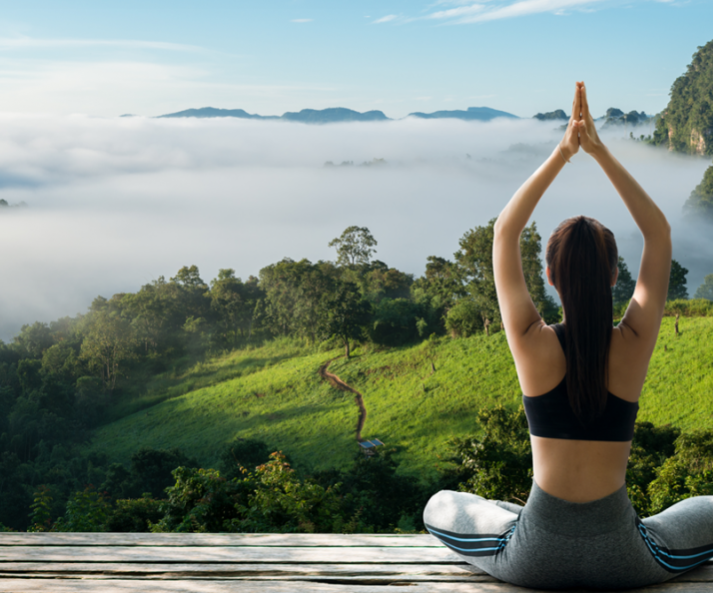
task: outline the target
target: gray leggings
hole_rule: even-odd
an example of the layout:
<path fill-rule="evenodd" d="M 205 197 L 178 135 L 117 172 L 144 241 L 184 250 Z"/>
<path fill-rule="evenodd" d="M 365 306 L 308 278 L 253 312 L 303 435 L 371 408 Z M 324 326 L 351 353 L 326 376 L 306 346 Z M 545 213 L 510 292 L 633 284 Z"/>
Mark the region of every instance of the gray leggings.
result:
<path fill-rule="evenodd" d="M 521 586 L 552 589 L 577 588 L 616 589 L 645 586 L 665 581 L 700 564 L 713 557 L 713 496 L 701 496 L 684 500 L 655 516 L 639 520 L 628 498 L 625 486 L 607 497 L 586 503 L 572 503 L 547 494 L 534 483 L 526 506 L 486 499 L 469 493 L 442 491 L 432 497 L 424 510 L 424 521 L 429 532 L 468 562 L 498 579 Z"/>

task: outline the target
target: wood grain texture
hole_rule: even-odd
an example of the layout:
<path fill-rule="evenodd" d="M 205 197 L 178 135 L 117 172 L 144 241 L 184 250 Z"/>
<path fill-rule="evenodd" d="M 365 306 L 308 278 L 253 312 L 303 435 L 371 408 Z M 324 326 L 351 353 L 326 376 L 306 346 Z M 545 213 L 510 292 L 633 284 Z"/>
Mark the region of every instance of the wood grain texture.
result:
<path fill-rule="evenodd" d="M 106 592 L 177 593 L 234 593 L 238 591 L 249 593 L 297 593 L 301 591 L 313 593 L 385 593 L 383 586 L 361 585 L 347 585 L 309 582 L 303 588 L 290 582 L 268 581 L 253 581 L 238 584 L 232 580 L 192 581 L 152 581 L 149 585 L 146 581 L 134 580 L 112 580 L 109 587 L 107 581 L 95 580 L 32 580 L 10 579 L 0 581 L 0 592 L 67 593 L 71 592 L 84 593 Z M 396 590 L 402 593 L 540 593 L 543 592 L 500 583 L 415 583 L 399 585 Z M 702 593 L 702 591 L 690 590 L 675 593 Z"/>
<path fill-rule="evenodd" d="M 468 565 L 430 536 L 281 534 L 25 534 L 0 534 L 0 592 L 76 593 L 112 592 L 171 593 L 175 592 L 216 593 L 239 591 L 262 593 L 384 593 L 384 586 L 398 586 L 399 591 L 418 593 L 527 593 L 533 590 L 502 583 L 482 572 L 468 570 Z M 709 563 L 668 583 L 637 590 L 643 593 L 713 593 L 713 563 Z"/>
<path fill-rule="evenodd" d="M 10 546 L 0 548 L 0 561 L 105 562 L 222 562 L 237 563 L 316 562 L 335 563 L 372 562 L 384 564 L 393 563 L 423 563 L 425 559 L 430 563 L 461 563 L 460 559 L 445 547 L 429 549 L 427 553 L 418 548 L 370 547 L 361 547 L 344 550 L 325 547 L 187 547 L 71 546 Z"/>
<path fill-rule="evenodd" d="M 385 593 L 383 585 L 348 585 L 310 582 L 303 587 L 290 582 L 270 581 L 256 581 L 237 583 L 233 580 L 179 581 L 153 581 L 149 583 L 139 580 L 112 580 L 109 586 L 106 580 L 0 579 L 0 592 L 25 593 L 104 593 L 110 592 L 143 593 L 233 593 L 237 591 L 255 593 L 300 593 L 301 591 L 313 593 Z M 543 591 L 519 587 L 503 583 L 406 583 L 395 589 L 401 593 L 541 593 Z M 629 593 L 711 593 L 711 585 L 698 583 L 673 583 L 635 590 L 628 590 Z M 572 590 L 564 593 L 585 593 Z"/>
<path fill-rule="evenodd" d="M 22 546 L 88 546 L 178 546 L 205 547 L 260 546 L 293 547 L 377 547 L 381 546 L 394 547 L 444 547 L 436 538 L 428 534 L 408 535 L 381 535 L 359 534 L 351 535 L 329 534 L 226 534 L 134 533 L 17 533 L 0 533 L 0 547 L 21 545 Z"/>
<path fill-rule="evenodd" d="M 54 562 L 0 562 L 0 572 L 5 574 L 20 573 L 64 573 L 87 574 L 102 573 L 122 575 L 127 574 L 219 575 L 268 577 L 272 576 L 281 577 L 294 575 L 299 576 L 385 576 L 406 574 L 433 577 L 469 576 L 474 575 L 486 576 L 485 572 L 475 569 L 476 573 L 467 569 L 465 564 L 392 564 L 386 565 L 374 563 L 352 564 L 267 564 L 186 563 L 130 563 L 106 562 L 92 563 L 72 562 L 68 563 Z"/>

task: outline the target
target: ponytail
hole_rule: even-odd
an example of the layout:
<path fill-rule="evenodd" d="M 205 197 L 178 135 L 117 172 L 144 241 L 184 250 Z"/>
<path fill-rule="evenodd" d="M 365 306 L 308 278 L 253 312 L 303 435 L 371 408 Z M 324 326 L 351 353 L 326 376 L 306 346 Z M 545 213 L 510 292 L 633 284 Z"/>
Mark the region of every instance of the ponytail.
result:
<path fill-rule="evenodd" d="M 608 354 L 612 331 L 613 311 L 611 286 L 618 260 L 617 248 L 612 232 L 595 220 L 584 216 L 579 216 L 565 221 L 554 231 L 548 243 L 546 258 L 552 282 L 558 290 L 562 302 L 565 323 L 567 375 L 566 382 L 570 404 L 576 416 L 584 423 L 596 419 L 604 411 L 608 389 Z"/>

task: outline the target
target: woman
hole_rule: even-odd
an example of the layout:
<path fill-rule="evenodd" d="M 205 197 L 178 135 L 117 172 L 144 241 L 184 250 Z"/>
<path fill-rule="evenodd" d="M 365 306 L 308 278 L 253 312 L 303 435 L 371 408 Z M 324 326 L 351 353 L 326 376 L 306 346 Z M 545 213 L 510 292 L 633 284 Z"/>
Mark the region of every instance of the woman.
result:
<path fill-rule="evenodd" d="M 499 579 L 519 585 L 540 588 L 584 587 L 606 589 L 642 586 L 665 581 L 713 557 L 713 496 L 687 499 L 654 516 L 640 521 L 626 496 L 625 475 L 639 399 L 664 312 L 671 258 L 670 228 L 662 212 L 599 139 L 588 107 L 585 85 L 577 82 L 572 115 L 563 139 L 543 165 L 521 186 L 499 216 L 494 229 L 493 257 L 495 280 L 503 323 L 518 375 L 531 434 L 534 478 L 531 494 L 525 507 L 465 493 L 443 491 L 431 498 L 424 512 L 424 521 L 430 532 L 470 563 Z M 580 148 L 596 160 L 615 187 L 644 237 L 644 248 L 635 293 L 620 324 L 613 328 L 611 287 L 616 283 L 618 254 L 612 233 L 596 221 L 582 216 L 564 221 L 549 239 L 546 257 L 548 282 L 556 288 L 563 304 L 564 322 L 551 327 L 544 323 L 529 296 L 522 269 L 519 238 L 543 193 L 570 159 Z"/>

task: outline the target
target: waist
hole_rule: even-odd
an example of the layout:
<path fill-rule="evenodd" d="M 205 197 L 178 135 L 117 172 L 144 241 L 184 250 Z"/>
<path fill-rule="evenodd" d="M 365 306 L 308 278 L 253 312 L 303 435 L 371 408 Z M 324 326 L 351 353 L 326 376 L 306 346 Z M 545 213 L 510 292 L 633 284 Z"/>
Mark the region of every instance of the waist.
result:
<path fill-rule="evenodd" d="M 555 439 L 531 436 L 534 478 L 539 485 L 548 492 L 562 499 L 579 502 L 584 502 L 601 498 L 619 489 L 625 482 L 627 465 L 631 446 L 631 442 L 583 441 Z"/>
<path fill-rule="evenodd" d="M 622 529 L 629 529 L 636 522 L 636 514 L 629 500 L 625 484 L 607 496 L 584 503 L 572 502 L 559 498 L 546 492 L 533 479 L 533 486 L 526 505 L 521 514 L 520 520 L 525 521 L 542 530 L 562 535 L 576 537 L 591 537 Z"/>

